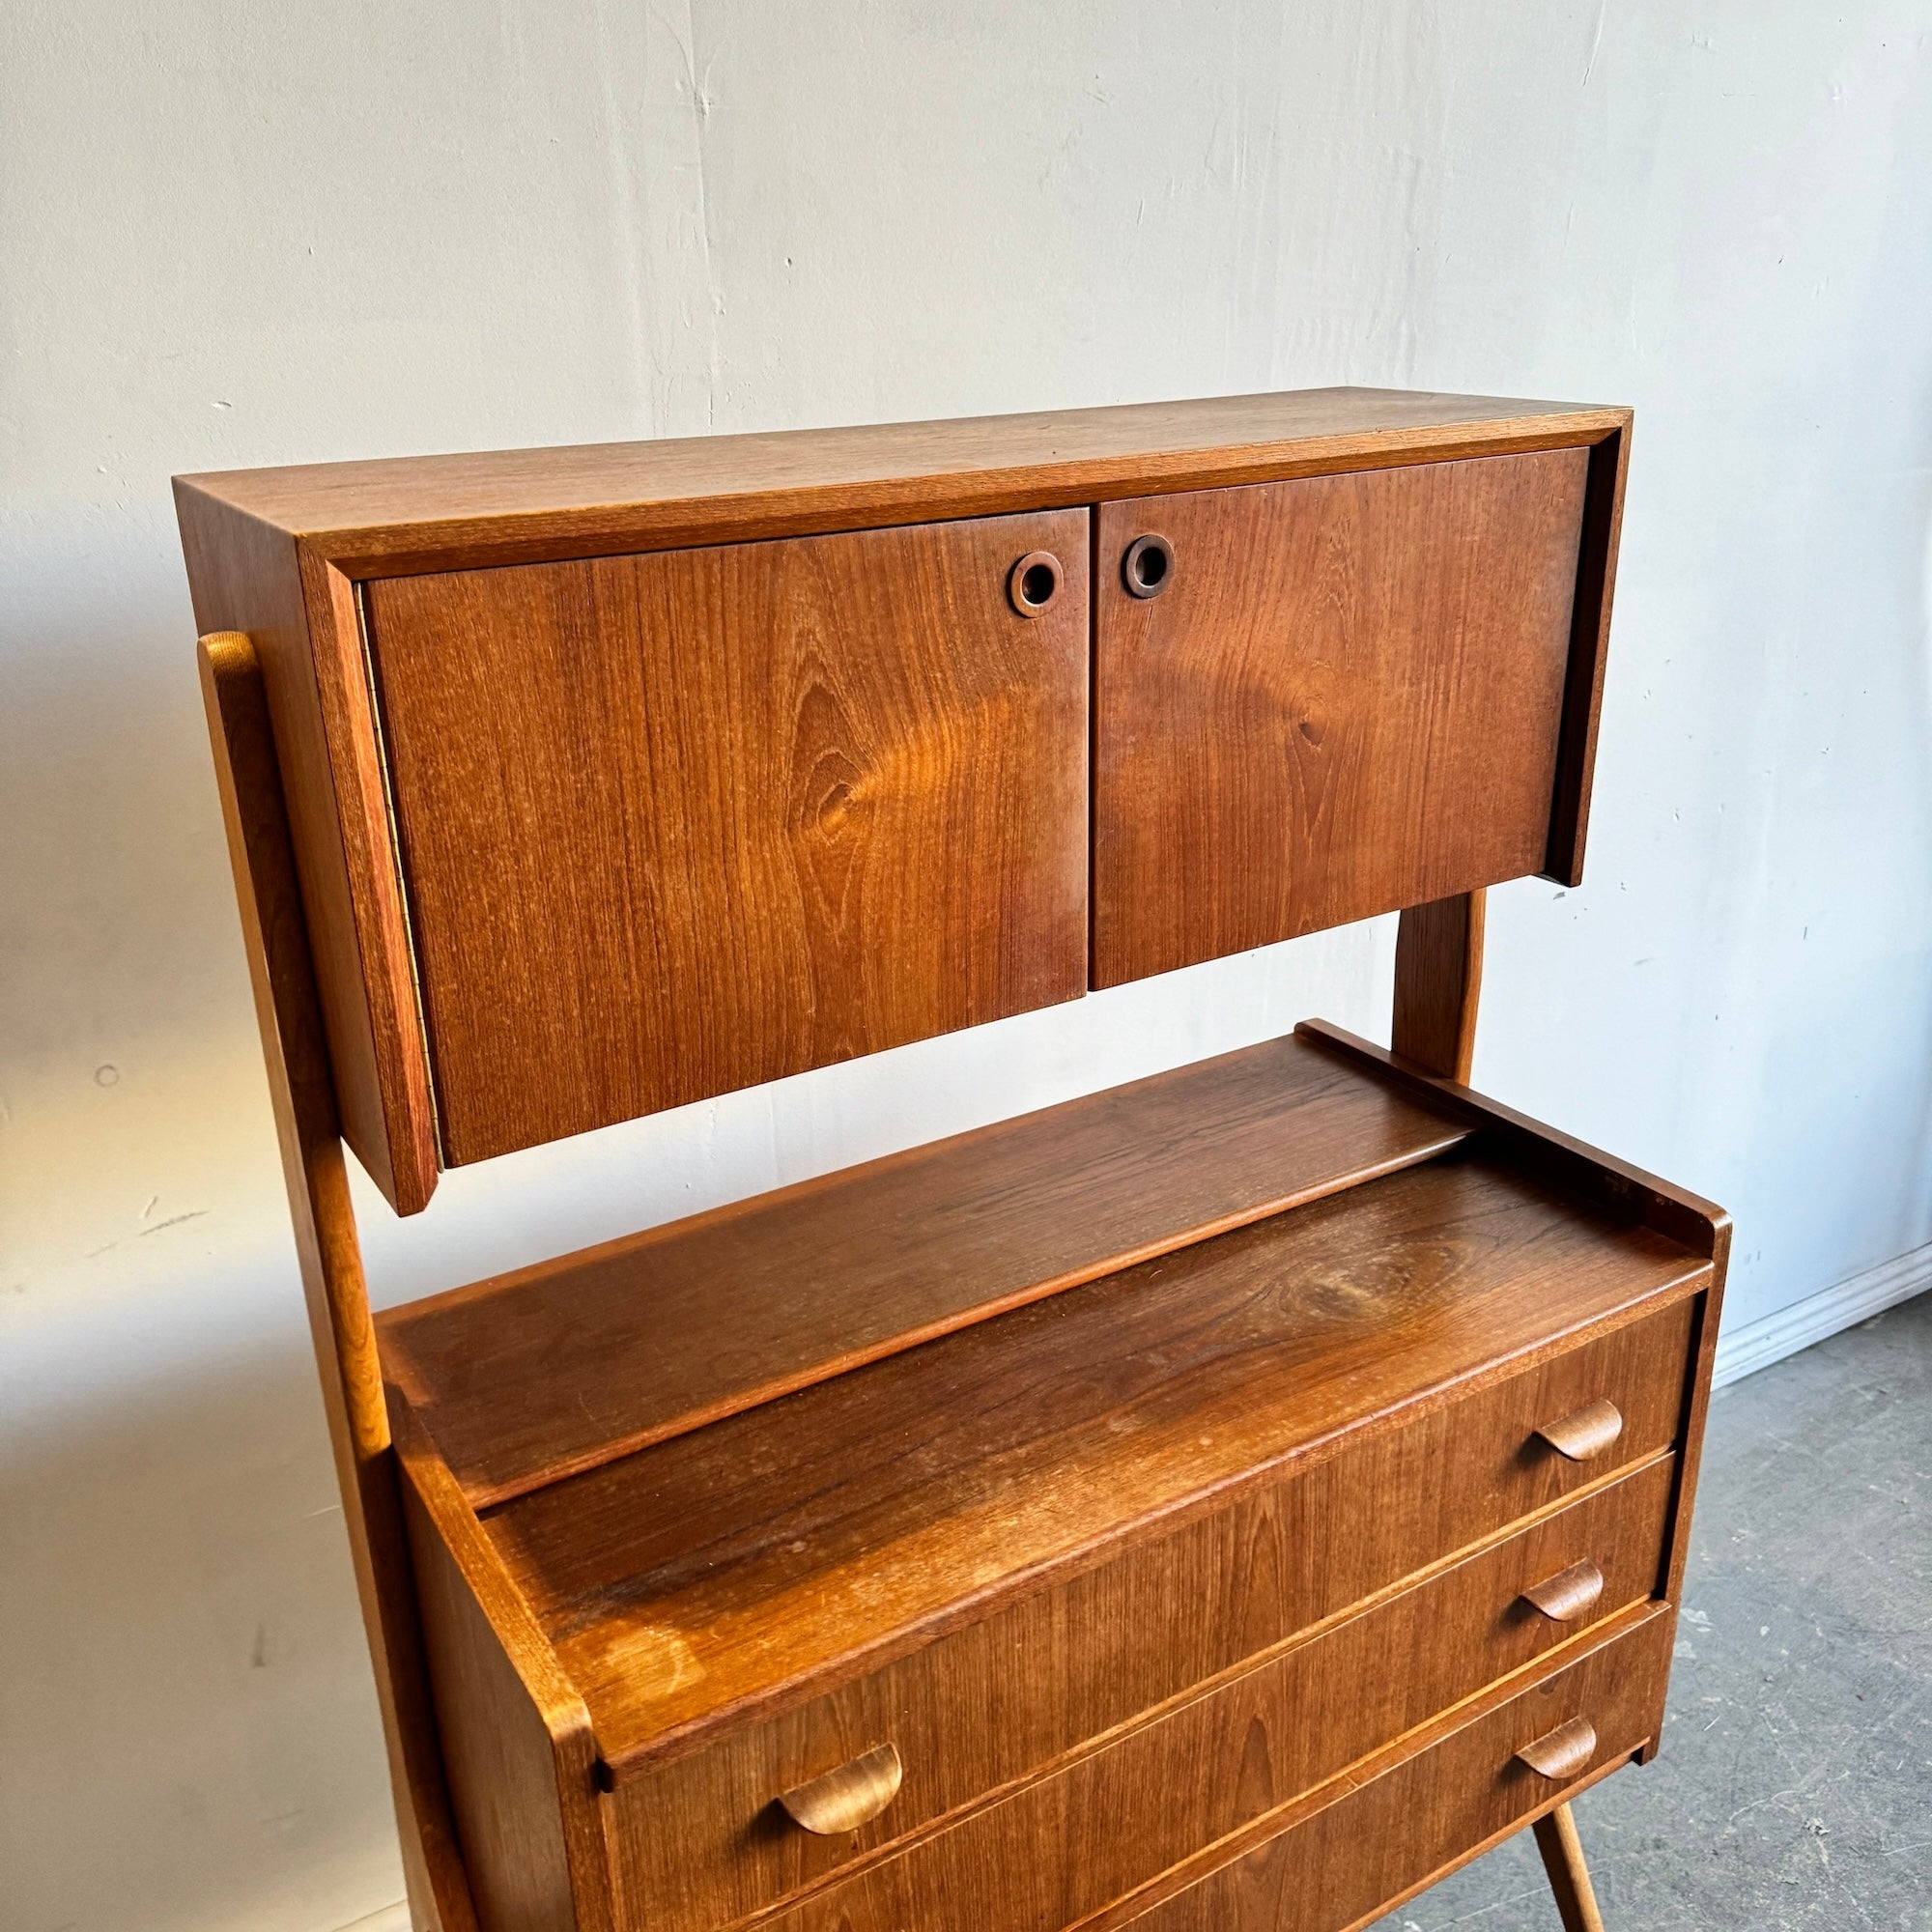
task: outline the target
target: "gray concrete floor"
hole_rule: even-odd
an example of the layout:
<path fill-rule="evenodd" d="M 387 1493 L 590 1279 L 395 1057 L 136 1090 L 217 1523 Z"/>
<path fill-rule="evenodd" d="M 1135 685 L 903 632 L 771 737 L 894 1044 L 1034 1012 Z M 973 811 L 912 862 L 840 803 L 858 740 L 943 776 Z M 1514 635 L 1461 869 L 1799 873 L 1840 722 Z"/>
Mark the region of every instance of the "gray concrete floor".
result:
<path fill-rule="evenodd" d="M 1617 1773 L 1575 1807 L 1608 1932 L 1857 1932 L 1857 1928 L 1932 1928 L 1932 1293 L 1719 1392 L 1711 1415 L 1662 1749 L 1653 1765 Z M 1526 1832 L 1378 1923 L 1374 1932 L 1559 1932 L 1560 1923 Z"/>

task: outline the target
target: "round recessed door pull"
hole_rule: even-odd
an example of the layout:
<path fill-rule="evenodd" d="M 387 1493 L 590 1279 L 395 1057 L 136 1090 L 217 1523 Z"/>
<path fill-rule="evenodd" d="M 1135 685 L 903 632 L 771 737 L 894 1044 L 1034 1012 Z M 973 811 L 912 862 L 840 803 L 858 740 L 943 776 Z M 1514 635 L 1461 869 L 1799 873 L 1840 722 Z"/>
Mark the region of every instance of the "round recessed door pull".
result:
<path fill-rule="evenodd" d="M 1011 568 L 1008 582 L 1009 595 L 1013 608 L 1021 616 L 1031 618 L 1041 614 L 1056 601 L 1065 577 L 1059 559 L 1051 552 L 1036 551 L 1020 557 Z"/>
<path fill-rule="evenodd" d="M 1605 1579 L 1599 1566 L 1593 1561 L 1583 1560 L 1521 1591 L 1520 1598 L 1547 1618 L 1559 1624 L 1573 1621 L 1590 1609 L 1600 1599 L 1605 1586 Z"/>
<path fill-rule="evenodd" d="M 1174 562 L 1173 546 L 1165 536 L 1150 533 L 1137 538 L 1127 548 L 1122 560 L 1124 585 L 1130 595 L 1143 600 L 1160 595 L 1172 581 Z"/>
<path fill-rule="evenodd" d="M 779 1804 L 797 1825 L 814 1834 L 831 1836 L 850 1833 L 880 1815 L 898 1793 L 904 1771 L 896 1749 L 890 1742 L 781 1794 Z"/>
<path fill-rule="evenodd" d="M 1613 1403 L 1600 1399 L 1564 1417 L 1537 1429 L 1534 1435 L 1570 1461 L 1580 1462 L 1590 1461 L 1616 1443 L 1623 1432 L 1624 1418 Z"/>
<path fill-rule="evenodd" d="M 1584 1771 L 1597 1753 L 1598 1738 L 1593 1726 L 1585 1718 L 1577 1717 L 1520 1748 L 1515 1754 L 1518 1760 L 1539 1775 L 1553 1781 L 1567 1780 Z"/>

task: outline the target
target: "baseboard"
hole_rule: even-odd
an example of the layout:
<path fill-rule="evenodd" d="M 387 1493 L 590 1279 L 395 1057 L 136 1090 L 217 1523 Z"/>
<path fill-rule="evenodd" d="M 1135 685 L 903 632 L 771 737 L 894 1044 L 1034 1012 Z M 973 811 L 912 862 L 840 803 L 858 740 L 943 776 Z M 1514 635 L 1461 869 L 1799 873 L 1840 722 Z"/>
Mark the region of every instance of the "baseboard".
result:
<path fill-rule="evenodd" d="M 1747 1325 L 1719 1332 L 1712 1385 L 1721 1387 L 1932 1289 L 1932 1244 L 1927 1244 L 1878 1265 Z"/>

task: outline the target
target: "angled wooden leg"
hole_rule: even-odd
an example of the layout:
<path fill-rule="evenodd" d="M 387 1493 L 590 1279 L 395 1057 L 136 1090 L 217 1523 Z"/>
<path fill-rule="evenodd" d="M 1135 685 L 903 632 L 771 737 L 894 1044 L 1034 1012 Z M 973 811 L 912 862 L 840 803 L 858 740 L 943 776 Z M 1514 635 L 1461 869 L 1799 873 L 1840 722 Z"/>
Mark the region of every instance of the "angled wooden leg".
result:
<path fill-rule="evenodd" d="M 1536 1822 L 1533 1829 L 1565 1932 L 1605 1932 L 1604 1921 L 1598 1908 L 1571 1806 L 1566 1803 Z"/>
<path fill-rule="evenodd" d="M 477 1922 L 445 1790 L 415 1610 L 414 1589 L 379 1363 L 267 703 L 253 645 L 242 633 L 215 633 L 201 639 L 201 673 L 298 1259 L 386 1739 L 410 1908 L 415 1932 L 477 1932 Z"/>

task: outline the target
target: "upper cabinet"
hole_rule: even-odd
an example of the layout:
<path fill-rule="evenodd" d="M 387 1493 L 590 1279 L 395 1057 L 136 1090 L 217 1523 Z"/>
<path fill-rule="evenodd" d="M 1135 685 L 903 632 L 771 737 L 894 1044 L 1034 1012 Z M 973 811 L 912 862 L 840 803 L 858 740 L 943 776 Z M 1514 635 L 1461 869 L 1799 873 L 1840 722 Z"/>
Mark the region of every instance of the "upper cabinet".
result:
<path fill-rule="evenodd" d="M 1079 510 L 371 582 L 364 596 L 366 630 L 444 1164 L 455 1165 L 1077 996 L 1086 982 L 1088 516 Z"/>
<path fill-rule="evenodd" d="M 1316 929 L 1532 872 L 1578 877 L 1630 417 L 1624 410 L 1367 390 L 1323 390 L 946 422 L 329 465 L 177 479 L 177 502 L 199 628 L 246 633 L 261 666 L 343 1135 L 400 1212 L 425 1206 L 442 1170 Z"/>
<path fill-rule="evenodd" d="M 1546 869 L 1569 672 L 1590 451 L 1577 447 L 1351 472 L 1103 504 L 1096 514 L 1093 983 L 1106 986 Z"/>

